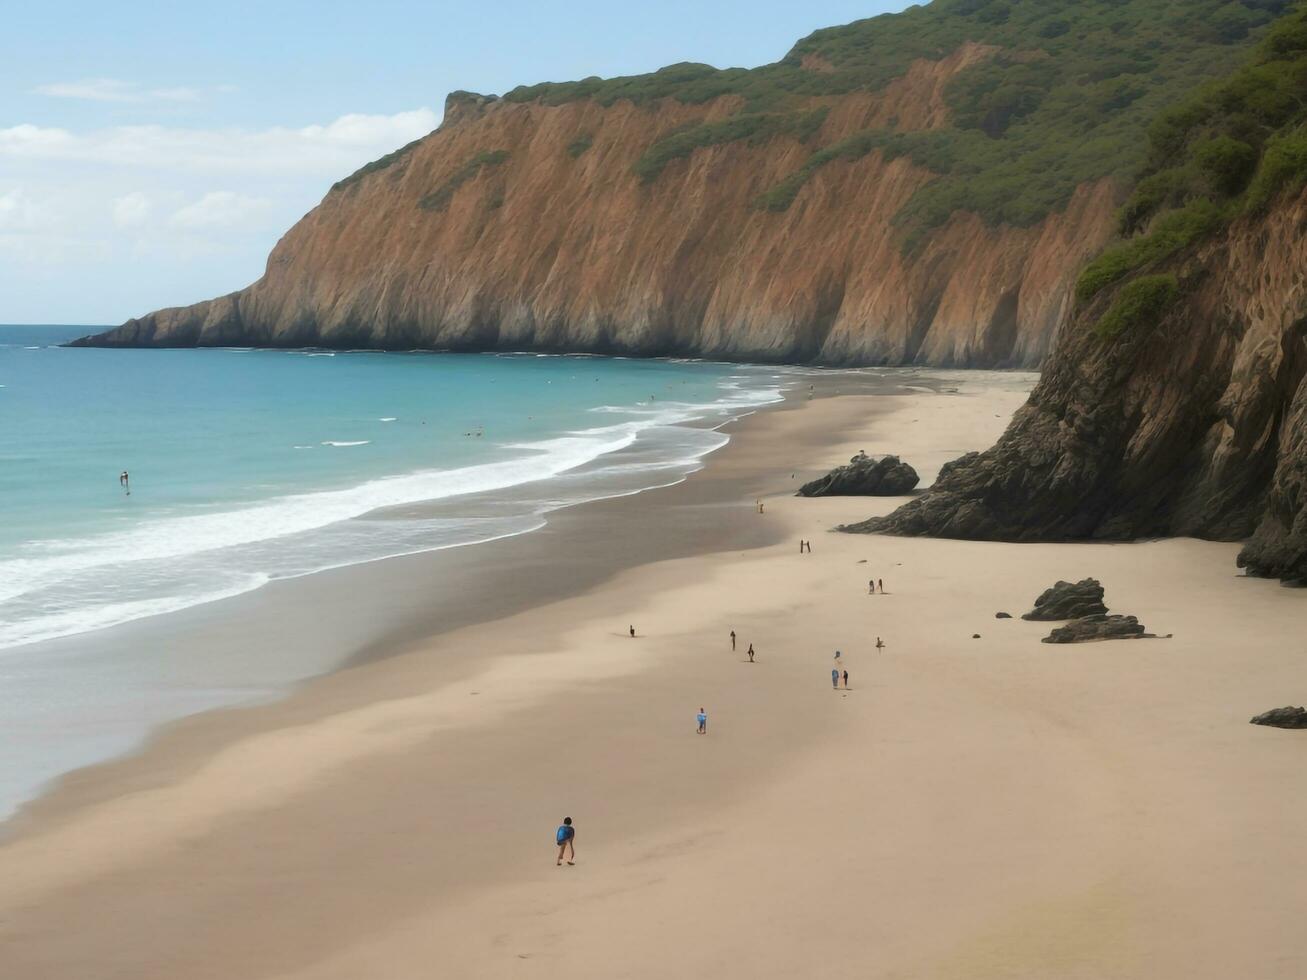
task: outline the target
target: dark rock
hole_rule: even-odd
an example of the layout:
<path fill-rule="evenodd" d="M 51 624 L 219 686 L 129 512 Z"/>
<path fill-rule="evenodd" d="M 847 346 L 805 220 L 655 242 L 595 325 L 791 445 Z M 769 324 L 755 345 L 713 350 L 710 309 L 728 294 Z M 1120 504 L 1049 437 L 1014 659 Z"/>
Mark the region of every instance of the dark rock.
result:
<path fill-rule="evenodd" d="M 1023 620 L 1036 621 L 1060 621 L 1107 613 L 1108 609 L 1103 602 L 1104 590 L 1100 582 L 1092 577 L 1076 583 L 1059 581 L 1051 588 L 1042 593 L 1035 601 L 1033 610 L 1023 615 Z"/>
<path fill-rule="evenodd" d="M 825 476 L 802 486 L 796 494 L 804 497 L 860 495 L 875 496 L 896 496 L 906 494 L 916 487 L 920 479 L 913 467 L 892 455 L 877 459 L 860 452 L 847 465 L 838 467 Z"/>
<path fill-rule="evenodd" d="M 1010 613 L 1004 612 L 998 612 L 994 615 L 996 619 L 1011 619 L 1012 617 Z"/>
<path fill-rule="evenodd" d="M 1265 712 L 1254 717 L 1250 720 L 1251 724 L 1290 729 L 1302 729 L 1307 728 L 1307 709 L 1301 706 L 1297 707 L 1287 706 Z"/>
<path fill-rule="evenodd" d="M 981 634 L 973 634 L 972 639 L 977 639 L 981 638 Z"/>
<path fill-rule="evenodd" d="M 1117 639 L 1156 638 L 1154 634 L 1149 634 L 1134 616 L 1098 614 L 1078 618 L 1063 626 L 1055 628 L 1042 642 L 1047 643 L 1071 643 Z"/>

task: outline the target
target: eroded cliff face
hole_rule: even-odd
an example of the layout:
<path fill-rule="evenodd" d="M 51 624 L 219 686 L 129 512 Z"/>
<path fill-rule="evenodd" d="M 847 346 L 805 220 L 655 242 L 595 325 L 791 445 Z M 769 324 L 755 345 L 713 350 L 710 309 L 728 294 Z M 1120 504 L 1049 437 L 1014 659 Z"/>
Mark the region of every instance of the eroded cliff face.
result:
<path fill-rule="evenodd" d="M 277 244 L 262 279 L 236 294 L 135 319 L 93 341 L 104 345 L 241 345 L 578 351 L 825 363 L 1033 367 L 1044 358 L 1067 311 L 1076 270 L 1111 236 L 1116 193 L 1108 180 L 1081 187 L 1065 210 L 1030 228 L 988 227 L 975 215 L 958 213 L 908 258 L 892 218 L 931 174 L 903 157 L 889 161 L 878 152 L 822 166 L 782 214 L 758 209 L 755 198 L 803 165 L 813 150 L 792 134 L 699 148 L 646 184 L 631 167 L 654 141 L 680 126 L 725 117 L 740 106 L 733 95 L 699 107 L 666 99 L 645 108 L 621 100 L 606 108 L 589 99 L 556 106 L 463 98 L 452 100 L 444 125 L 388 165 L 338 186 Z M 969 43 L 941 61 L 921 61 L 882 91 L 811 100 L 830 109 L 812 145 L 827 145 L 869 127 L 928 130 L 946 122 L 944 85 L 961 70 L 994 54 L 991 47 Z"/>
<path fill-rule="evenodd" d="M 1113 539 L 1186 534 L 1232 541 L 1252 536 L 1239 559 L 1252 572 L 1307 586 L 1307 272 L 1307 193 L 1280 201 L 1265 217 L 1238 221 L 1223 236 L 1164 264 L 1179 279 L 1183 299 L 1156 327 L 1103 340 L 1089 328 L 1113 298 L 1110 291 L 1069 321 L 1036 389 L 995 448 L 948 464 L 931 490 L 894 513 L 844 530 L 1002 540 Z"/>

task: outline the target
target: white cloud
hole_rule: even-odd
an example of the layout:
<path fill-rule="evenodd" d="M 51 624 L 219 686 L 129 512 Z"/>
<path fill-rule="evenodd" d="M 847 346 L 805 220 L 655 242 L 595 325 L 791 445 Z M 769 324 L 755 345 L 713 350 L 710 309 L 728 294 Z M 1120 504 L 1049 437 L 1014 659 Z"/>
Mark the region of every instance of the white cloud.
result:
<path fill-rule="evenodd" d="M 72 134 L 66 130 L 52 127 L 40 127 L 30 124 L 21 124 L 0 130 L 0 153 L 12 155 L 39 156 L 58 155 L 61 151 L 70 148 L 76 141 Z"/>
<path fill-rule="evenodd" d="M 272 202 L 266 199 L 244 195 L 229 191 L 218 191 L 204 194 L 200 199 L 175 211 L 170 218 L 171 223 L 182 228 L 197 229 L 232 227 L 244 223 L 266 211 Z"/>
<path fill-rule="evenodd" d="M 32 122 L 0 128 L 0 322 L 117 322 L 151 309 L 191 302 L 244 286 L 263 273 L 268 252 L 282 233 L 319 202 L 330 184 L 368 162 L 426 134 L 438 124 L 438 114 L 424 108 L 387 115 L 350 114 L 318 125 L 215 129 L 148 126 L 69 129 Z"/>
<path fill-rule="evenodd" d="M 192 87 L 175 87 L 148 89 L 135 82 L 109 78 L 52 83 L 36 87 L 36 93 L 53 97 L 108 102 L 143 102 L 152 101 L 191 102 L 199 99 L 201 93 Z"/>
<path fill-rule="evenodd" d="M 42 210 L 26 194 L 22 188 L 16 188 L 0 195 L 0 232 L 24 232 L 34 230 L 41 224 Z"/>
<path fill-rule="evenodd" d="M 276 127 L 264 129 L 190 129 L 154 125 L 113 127 L 76 134 L 60 129 L 24 124 L 0 130 L 0 155 L 198 173 L 253 174 L 341 177 L 371 159 L 432 131 L 440 118 L 426 107 L 388 115 L 347 114 L 328 124 L 298 128 Z"/>
<path fill-rule="evenodd" d="M 114 199 L 112 206 L 113 222 L 120 228 L 139 227 L 145 223 L 152 209 L 151 201 L 143 192 L 134 191 Z"/>

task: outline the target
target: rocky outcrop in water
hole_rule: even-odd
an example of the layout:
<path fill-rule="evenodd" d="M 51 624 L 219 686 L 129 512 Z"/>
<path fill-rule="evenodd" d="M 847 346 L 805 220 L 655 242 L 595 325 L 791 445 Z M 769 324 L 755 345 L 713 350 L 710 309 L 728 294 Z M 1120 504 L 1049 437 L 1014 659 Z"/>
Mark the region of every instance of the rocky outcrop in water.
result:
<path fill-rule="evenodd" d="M 1156 326 L 1105 339 L 1090 328 L 1114 298 L 1109 290 L 1070 321 L 1035 390 L 994 448 L 947 463 L 932 488 L 890 515 L 842 528 L 851 531 L 1017 541 L 1105 540 L 1182 535 L 1229 541 L 1250 538 L 1238 560 L 1251 574 L 1307 582 L 1307 234 L 1307 194 L 1299 192 L 1274 204 L 1264 215 L 1236 220 L 1226 232 L 1164 263 L 1182 285 L 1181 300 Z"/>
<path fill-rule="evenodd" d="M 795 495 L 805 497 L 836 496 L 900 496 L 911 492 L 917 485 L 920 478 L 914 468 L 893 455 L 876 458 L 870 457 L 864 452 L 858 452 L 847 465 L 838 467 L 825 476 L 803 485 Z"/>
<path fill-rule="evenodd" d="M 1108 609 L 1103 602 L 1104 590 L 1100 582 L 1092 577 L 1074 583 L 1059 581 L 1036 598 L 1033 609 L 1021 617 L 1026 621 L 1060 621 L 1107 613 Z"/>
<path fill-rule="evenodd" d="M 1147 633 L 1136 617 L 1111 614 L 1100 614 L 1081 617 L 1053 630 L 1041 642 L 1055 644 L 1075 643 L 1101 640 L 1154 638 L 1154 634 Z"/>
<path fill-rule="evenodd" d="M 1287 706 L 1265 712 L 1254 717 L 1250 720 L 1250 724 L 1290 729 L 1302 729 L 1307 728 L 1307 709 L 1301 706 L 1295 707 Z"/>

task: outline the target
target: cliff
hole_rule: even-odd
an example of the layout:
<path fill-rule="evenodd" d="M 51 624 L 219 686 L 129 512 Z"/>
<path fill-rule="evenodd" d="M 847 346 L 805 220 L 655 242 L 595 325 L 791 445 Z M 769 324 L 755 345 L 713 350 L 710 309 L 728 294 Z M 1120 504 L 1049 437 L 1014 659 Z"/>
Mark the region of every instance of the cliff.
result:
<path fill-rule="evenodd" d="M 1080 303 L 1032 395 L 994 448 L 950 462 L 927 493 L 887 517 L 867 521 L 843 530 L 1022 541 L 1191 535 L 1226 540 L 1250 539 L 1238 560 L 1253 573 L 1307 586 L 1307 282 L 1307 110 L 1300 96 L 1307 73 L 1307 6 L 1278 22 L 1247 66 L 1162 116 L 1153 128 L 1149 166 L 1120 216 L 1124 238 L 1086 266 L 1076 285 Z"/>
<path fill-rule="evenodd" d="M 577 351 L 839 364 L 1030 366 L 1041 363 L 1068 313 L 1076 270 L 1109 240 L 1151 109 L 1165 94 L 1215 73 L 1261 28 L 1267 4 L 1188 0 L 1196 14 L 1235 7 L 1248 16 L 1212 38 L 1157 25 L 1160 0 L 1098 0 L 1068 6 L 939 0 L 927 7 L 816 33 L 777 64 L 749 71 L 683 64 L 649 76 L 537 86 L 496 97 L 454 93 L 439 130 L 341 181 L 274 248 L 262 278 L 244 290 L 192 306 L 161 310 L 79 343 L 113 346 L 231 345 Z"/>
<path fill-rule="evenodd" d="M 1190 535 L 1227 540 L 1251 539 L 1240 560 L 1254 573 L 1307 583 L 1307 236 L 1307 195 L 1299 194 L 1263 218 L 1240 221 L 1225 235 L 1166 265 L 1188 289 L 1183 299 L 1151 330 L 1129 331 L 1107 342 L 1091 328 L 1114 297 L 1108 294 L 1074 318 L 1030 397 L 995 448 L 948 463 L 929 492 L 890 515 L 844 529 L 854 531 L 1025 541 Z"/>

